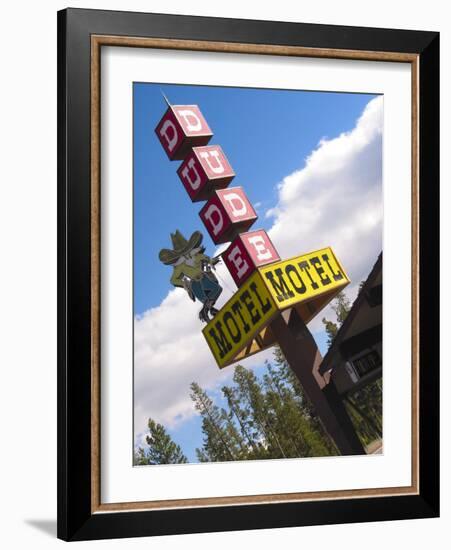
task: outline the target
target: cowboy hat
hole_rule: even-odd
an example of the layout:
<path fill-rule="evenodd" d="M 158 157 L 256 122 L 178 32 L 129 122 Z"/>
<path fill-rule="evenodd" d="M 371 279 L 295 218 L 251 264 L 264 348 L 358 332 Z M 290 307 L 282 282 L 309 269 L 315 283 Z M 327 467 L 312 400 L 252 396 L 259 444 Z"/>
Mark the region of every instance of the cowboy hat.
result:
<path fill-rule="evenodd" d="M 173 249 L 162 249 L 159 253 L 159 257 L 160 261 L 167 265 L 173 264 L 183 255 L 187 253 L 201 244 L 203 237 L 200 231 L 195 231 L 187 241 L 178 229 L 175 233 L 171 233 L 171 237 Z"/>

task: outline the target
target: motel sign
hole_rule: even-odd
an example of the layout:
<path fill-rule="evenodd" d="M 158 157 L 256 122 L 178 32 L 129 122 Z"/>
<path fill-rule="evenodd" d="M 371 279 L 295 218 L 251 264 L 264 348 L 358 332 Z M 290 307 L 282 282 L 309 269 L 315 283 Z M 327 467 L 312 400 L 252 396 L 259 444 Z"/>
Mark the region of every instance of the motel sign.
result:
<path fill-rule="evenodd" d="M 169 105 L 155 130 L 156 134 L 169 159 L 181 161 L 177 174 L 192 203 L 204 201 L 199 214 L 214 244 L 231 243 L 221 256 L 238 288 L 236 292 L 206 325 L 202 332 L 219 368 L 227 366 L 274 345 L 278 344 L 315 408 L 325 427 L 342 454 L 365 454 L 344 407 L 333 388 L 319 373 L 319 365 L 322 359 L 315 342 L 306 324 L 350 282 L 343 267 L 330 247 L 282 260 L 266 232 L 262 229 L 250 230 L 258 218 L 242 186 L 230 186 L 236 175 L 221 146 L 210 143 L 213 133 L 197 105 Z"/>
<path fill-rule="evenodd" d="M 251 340 L 260 334 L 278 312 L 294 306 L 304 323 L 308 323 L 337 293 L 349 283 L 349 279 L 330 248 L 257 268 L 253 275 L 244 283 L 208 325 L 204 328 L 203 333 L 220 369 L 235 361 L 238 354 Z M 253 353 L 276 343 L 273 341 L 254 349 Z"/>

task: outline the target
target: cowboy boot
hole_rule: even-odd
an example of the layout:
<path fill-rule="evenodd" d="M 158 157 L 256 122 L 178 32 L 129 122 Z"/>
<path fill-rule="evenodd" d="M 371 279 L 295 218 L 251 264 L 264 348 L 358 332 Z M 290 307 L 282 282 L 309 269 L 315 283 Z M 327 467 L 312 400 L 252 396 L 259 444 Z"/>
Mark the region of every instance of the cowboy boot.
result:
<path fill-rule="evenodd" d="M 212 306 L 210 309 L 210 314 L 211 314 L 213 318 L 219 313 L 219 310 Z"/>
<path fill-rule="evenodd" d="M 199 313 L 199 319 L 204 322 L 207 323 L 208 323 L 210 319 L 209 318 L 207 312 L 207 307 L 206 303 L 205 303 Z"/>

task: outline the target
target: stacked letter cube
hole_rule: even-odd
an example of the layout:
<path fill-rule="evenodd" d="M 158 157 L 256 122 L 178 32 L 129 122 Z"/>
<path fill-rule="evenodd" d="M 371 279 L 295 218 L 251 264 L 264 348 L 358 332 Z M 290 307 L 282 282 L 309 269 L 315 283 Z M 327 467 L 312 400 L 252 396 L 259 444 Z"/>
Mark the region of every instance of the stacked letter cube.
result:
<path fill-rule="evenodd" d="M 280 259 L 266 232 L 262 230 L 247 232 L 256 220 L 257 216 L 242 187 L 228 187 L 236 175 L 219 145 L 208 145 L 213 134 L 197 105 L 170 105 L 157 126 L 155 131 L 169 159 L 182 161 L 177 173 L 192 202 L 207 201 L 198 213 L 215 245 L 231 241 L 230 247 L 221 255 L 235 282 L 239 286 L 260 266 L 274 262 Z"/>

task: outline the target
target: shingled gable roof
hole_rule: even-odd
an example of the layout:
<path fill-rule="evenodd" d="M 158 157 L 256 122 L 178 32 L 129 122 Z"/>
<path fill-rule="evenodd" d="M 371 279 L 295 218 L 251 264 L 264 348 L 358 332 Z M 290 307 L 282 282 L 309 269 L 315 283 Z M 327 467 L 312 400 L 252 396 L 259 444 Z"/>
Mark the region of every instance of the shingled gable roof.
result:
<path fill-rule="evenodd" d="M 378 257 L 378 258 L 366 280 L 361 290 L 355 300 L 346 318 L 339 329 L 328 351 L 324 357 L 319 369 L 319 373 L 323 374 L 332 368 L 332 361 L 333 359 L 339 351 L 339 347 L 341 343 L 346 337 L 347 331 L 365 299 L 366 291 L 371 288 L 382 267 L 382 251 Z"/>

